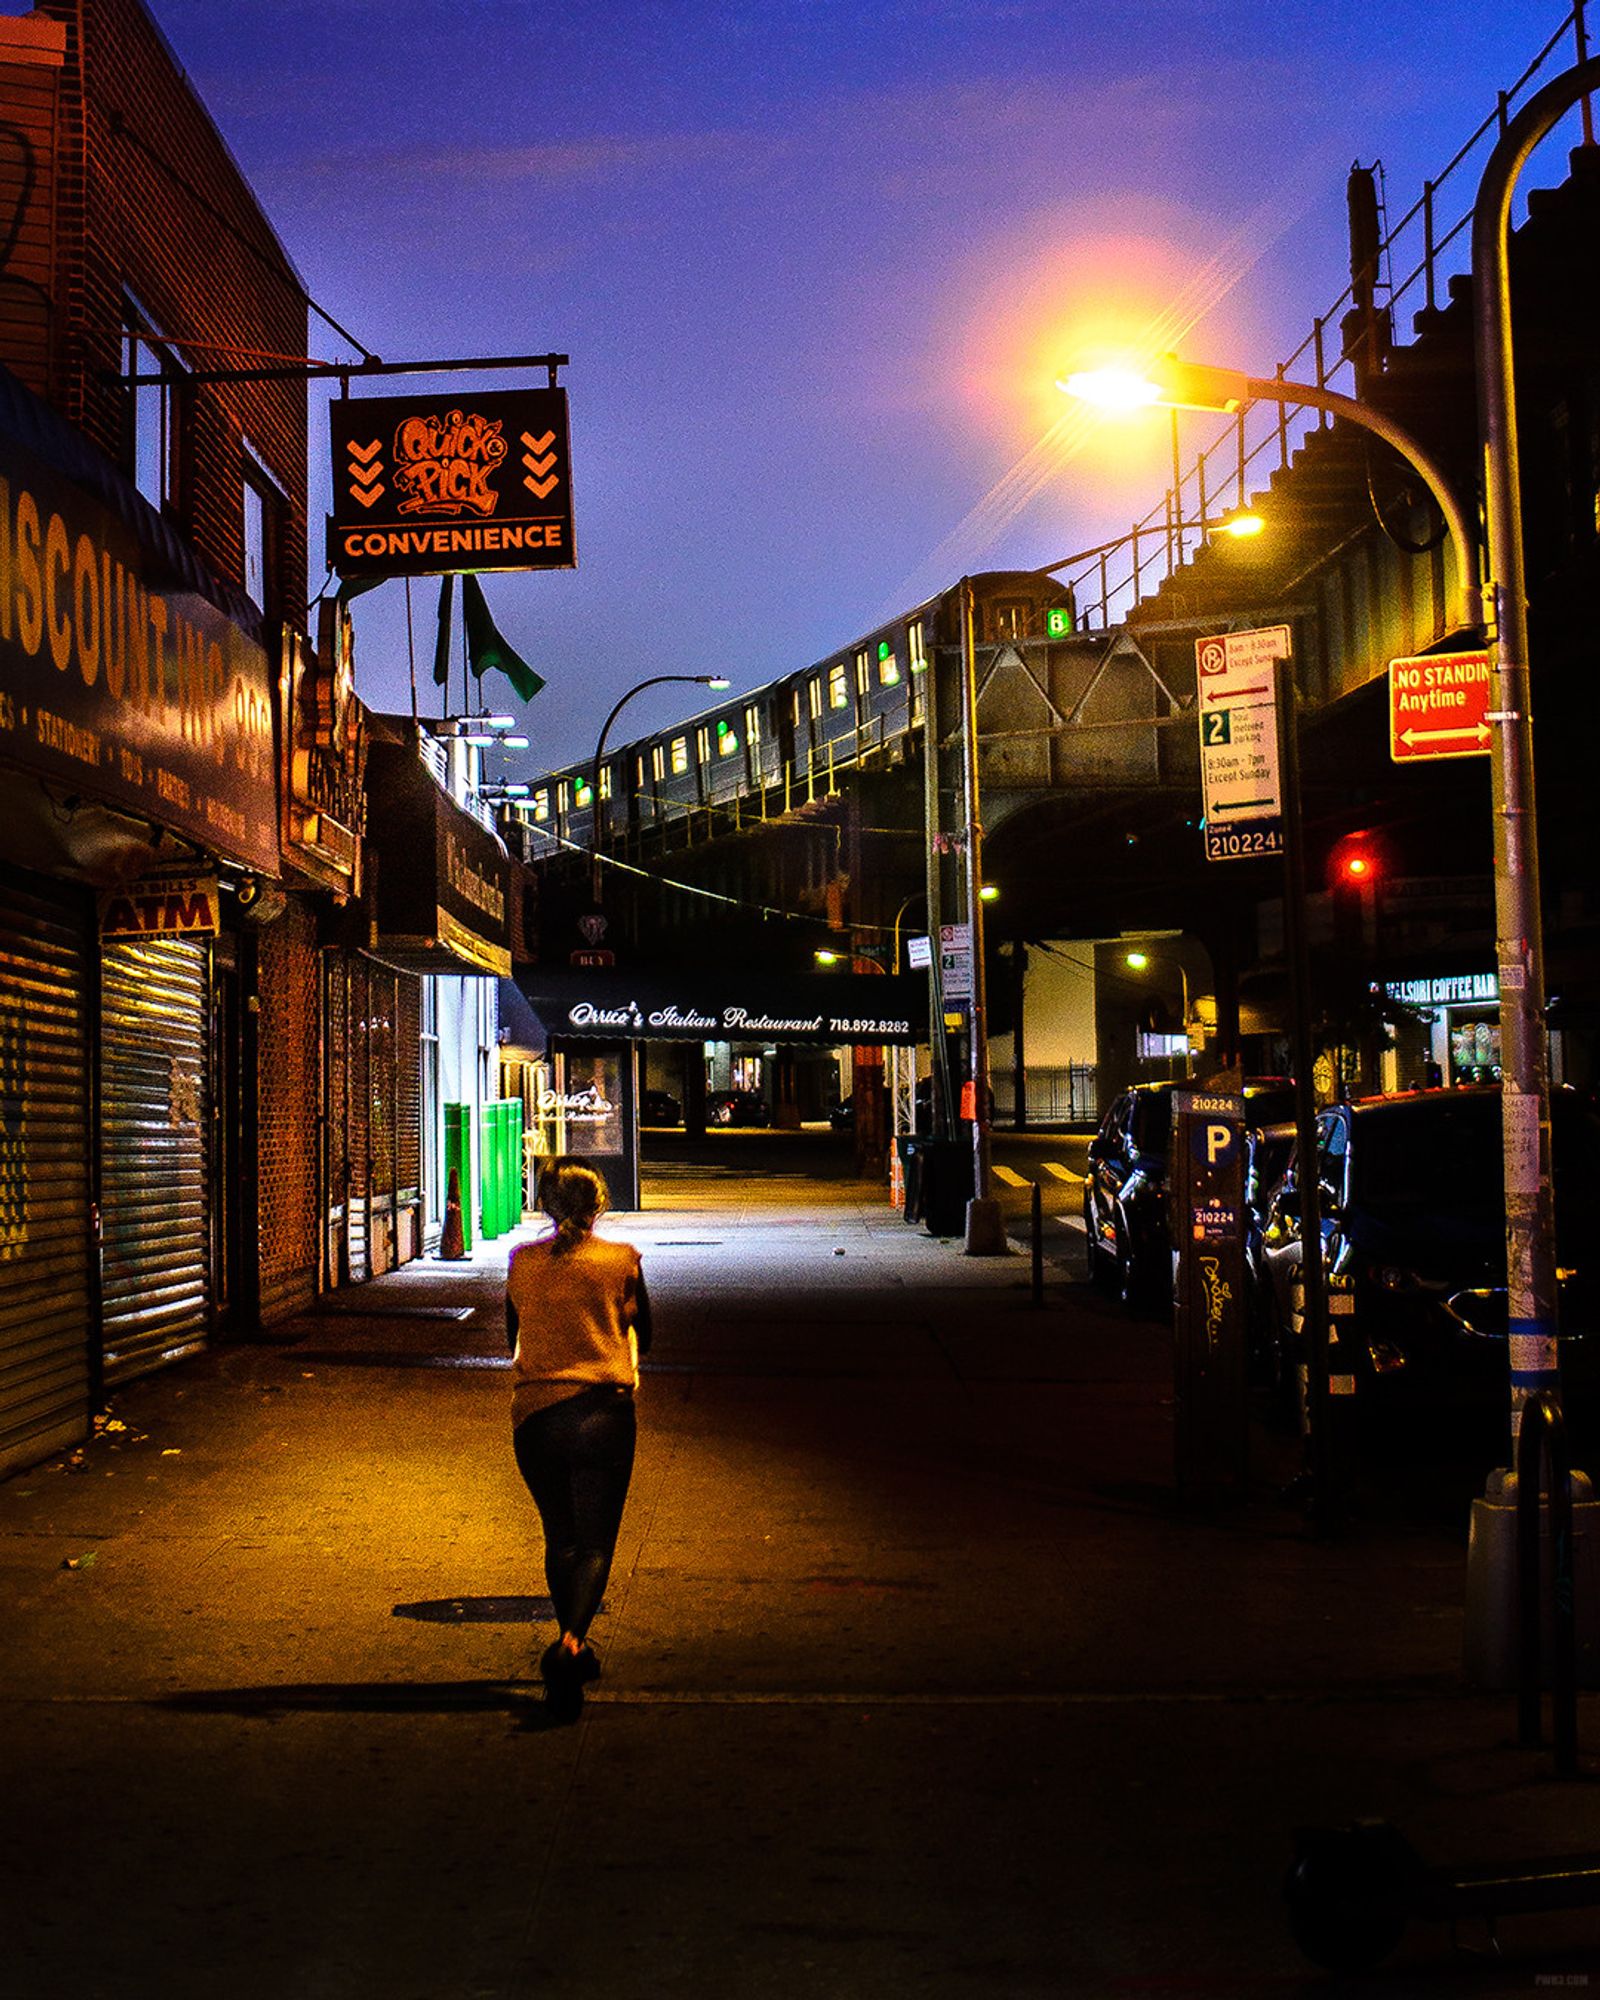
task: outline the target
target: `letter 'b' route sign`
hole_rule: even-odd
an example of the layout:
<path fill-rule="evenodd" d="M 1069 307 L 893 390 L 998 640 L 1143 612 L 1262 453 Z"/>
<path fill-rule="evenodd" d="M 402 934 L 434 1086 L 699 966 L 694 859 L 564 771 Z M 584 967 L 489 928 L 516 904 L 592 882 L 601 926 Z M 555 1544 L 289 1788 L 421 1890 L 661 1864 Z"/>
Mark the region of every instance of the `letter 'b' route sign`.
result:
<path fill-rule="evenodd" d="M 1392 660 L 1389 672 L 1390 755 L 1395 762 L 1483 755 L 1490 749 L 1491 726 L 1488 720 L 1490 682 L 1487 653 L 1480 650 Z"/>

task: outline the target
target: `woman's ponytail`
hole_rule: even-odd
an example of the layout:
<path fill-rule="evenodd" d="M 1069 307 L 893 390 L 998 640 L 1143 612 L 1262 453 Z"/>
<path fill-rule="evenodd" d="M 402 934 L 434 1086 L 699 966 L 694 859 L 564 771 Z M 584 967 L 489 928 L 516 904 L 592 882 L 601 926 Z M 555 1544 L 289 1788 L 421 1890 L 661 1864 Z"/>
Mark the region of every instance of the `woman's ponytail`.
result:
<path fill-rule="evenodd" d="M 537 1190 L 538 1204 L 556 1225 L 553 1255 L 568 1254 L 586 1239 L 608 1204 L 606 1183 L 597 1172 L 568 1155 L 553 1159 L 540 1174 Z"/>

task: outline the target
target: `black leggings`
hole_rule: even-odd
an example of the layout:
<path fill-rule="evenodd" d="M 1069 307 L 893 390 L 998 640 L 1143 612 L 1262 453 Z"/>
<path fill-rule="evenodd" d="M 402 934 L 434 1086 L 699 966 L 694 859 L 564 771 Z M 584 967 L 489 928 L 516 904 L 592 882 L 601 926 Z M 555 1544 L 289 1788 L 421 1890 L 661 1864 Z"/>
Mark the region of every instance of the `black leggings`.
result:
<path fill-rule="evenodd" d="M 611 1566 L 633 1466 L 636 1432 L 633 1398 L 628 1390 L 600 1384 L 537 1412 L 515 1427 L 513 1442 L 518 1467 L 539 1511 L 544 1534 L 546 1578 L 560 1629 L 584 1639 L 600 1605 Z"/>

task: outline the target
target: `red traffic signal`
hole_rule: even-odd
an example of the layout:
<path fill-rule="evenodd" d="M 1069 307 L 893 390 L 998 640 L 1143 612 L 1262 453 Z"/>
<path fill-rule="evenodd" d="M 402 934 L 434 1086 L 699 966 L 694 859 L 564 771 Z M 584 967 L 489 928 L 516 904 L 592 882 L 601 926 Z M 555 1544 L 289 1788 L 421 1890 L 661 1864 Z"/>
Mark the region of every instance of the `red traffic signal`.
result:
<path fill-rule="evenodd" d="M 1357 891 L 1375 886 L 1384 875 L 1383 855 L 1374 836 L 1366 832 L 1357 832 L 1346 836 L 1335 844 L 1329 855 L 1328 874 L 1329 887 L 1334 890 Z"/>

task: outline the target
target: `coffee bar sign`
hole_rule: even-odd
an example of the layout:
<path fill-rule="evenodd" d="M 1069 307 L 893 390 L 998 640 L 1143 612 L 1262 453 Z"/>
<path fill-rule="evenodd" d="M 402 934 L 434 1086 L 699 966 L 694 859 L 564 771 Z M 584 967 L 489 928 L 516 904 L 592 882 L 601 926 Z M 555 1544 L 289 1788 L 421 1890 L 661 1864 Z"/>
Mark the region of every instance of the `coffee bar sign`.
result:
<path fill-rule="evenodd" d="M 773 1044 L 914 1043 L 926 1035 L 926 981 L 902 976 L 803 975 L 787 980 L 742 979 L 724 975 L 642 978 L 612 972 L 552 971 L 527 974 L 522 987 L 549 1035 L 598 1039 L 757 1042 Z"/>

